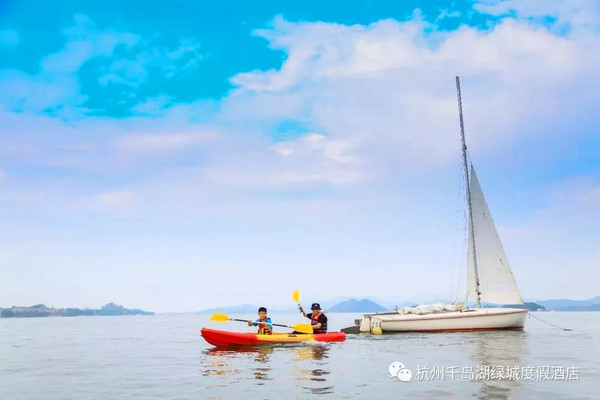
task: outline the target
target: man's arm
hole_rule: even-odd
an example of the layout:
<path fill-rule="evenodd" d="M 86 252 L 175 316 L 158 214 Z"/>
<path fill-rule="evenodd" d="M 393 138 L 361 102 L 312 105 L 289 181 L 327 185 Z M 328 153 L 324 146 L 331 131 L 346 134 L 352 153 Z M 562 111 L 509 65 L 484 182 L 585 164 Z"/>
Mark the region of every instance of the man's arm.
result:
<path fill-rule="evenodd" d="M 307 315 L 303 309 L 301 305 L 299 305 L 299 309 L 303 316 L 306 317 L 307 317 Z"/>

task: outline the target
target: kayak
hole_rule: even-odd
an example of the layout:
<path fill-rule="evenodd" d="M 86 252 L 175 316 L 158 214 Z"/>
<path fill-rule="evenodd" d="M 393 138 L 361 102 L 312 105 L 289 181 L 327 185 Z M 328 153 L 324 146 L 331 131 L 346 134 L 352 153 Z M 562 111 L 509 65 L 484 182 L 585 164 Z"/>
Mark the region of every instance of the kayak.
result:
<path fill-rule="evenodd" d="M 342 332 L 331 332 L 320 334 L 304 334 L 276 333 L 269 335 L 253 333 L 248 333 L 225 331 L 211 329 L 205 328 L 201 328 L 201 334 L 207 342 L 215 346 L 252 345 L 262 345 L 309 342 L 340 342 L 345 340 L 346 334 Z"/>
<path fill-rule="evenodd" d="M 233 332 L 202 328 L 201 334 L 207 342 L 213 345 L 218 346 L 245 345 L 257 345 L 280 344 L 290 343 L 313 342 L 339 342 L 345 340 L 346 334 L 342 332 L 332 332 L 321 334 L 303 334 L 275 333 L 270 335 L 253 333 Z"/>

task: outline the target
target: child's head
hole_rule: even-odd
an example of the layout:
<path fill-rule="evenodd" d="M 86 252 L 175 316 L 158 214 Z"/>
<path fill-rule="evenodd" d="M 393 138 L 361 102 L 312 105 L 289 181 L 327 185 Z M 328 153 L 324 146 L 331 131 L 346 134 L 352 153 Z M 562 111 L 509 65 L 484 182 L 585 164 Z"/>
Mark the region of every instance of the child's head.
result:
<path fill-rule="evenodd" d="M 261 307 L 258 309 L 258 313 L 259 317 L 264 318 L 267 314 L 267 309 L 265 307 Z"/>

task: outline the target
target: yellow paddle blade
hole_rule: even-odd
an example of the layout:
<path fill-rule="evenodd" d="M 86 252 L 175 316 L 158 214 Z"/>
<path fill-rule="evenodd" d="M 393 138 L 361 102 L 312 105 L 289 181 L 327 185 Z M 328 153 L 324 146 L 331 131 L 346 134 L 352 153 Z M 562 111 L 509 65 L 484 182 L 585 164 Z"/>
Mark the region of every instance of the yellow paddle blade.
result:
<path fill-rule="evenodd" d="M 298 332 L 309 334 L 311 334 L 313 333 L 313 329 L 311 325 L 307 324 L 295 324 L 297 325 L 292 325 L 291 328 Z"/>
<path fill-rule="evenodd" d="M 231 319 L 228 315 L 220 313 L 215 313 L 211 315 L 210 320 L 216 322 L 227 322 L 231 320 Z"/>
<path fill-rule="evenodd" d="M 293 295 L 292 297 L 294 302 L 299 303 L 300 301 L 300 295 L 298 290 L 294 290 Z"/>

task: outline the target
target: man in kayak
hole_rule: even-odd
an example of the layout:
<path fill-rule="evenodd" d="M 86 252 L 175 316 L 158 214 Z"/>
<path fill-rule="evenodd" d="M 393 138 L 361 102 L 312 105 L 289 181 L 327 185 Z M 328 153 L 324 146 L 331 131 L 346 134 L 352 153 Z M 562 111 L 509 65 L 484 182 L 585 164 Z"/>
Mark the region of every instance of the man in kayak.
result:
<path fill-rule="evenodd" d="M 267 309 L 264 307 L 260 307 L 258 310 L 258 314 L 259 318 L 255 321 L 248 320 L 248 326 L 258 326 L 259 328 L 257 333 L 260 334 L 269 334 L 269 335 L 273 333 L 273 327 L 271 319 L 267 315 Z"/>
<path fill-rule="evenodd" d="M 327 333 L 327 318 L 321 310 L 319 303 L 312 303 L 311 308 L 312 312 L 307 314 L 304 311 L 301 305 L 299 305 L 299 309 L 303 316 L 310 319 L 312 328 L 314 333 Z"/>

